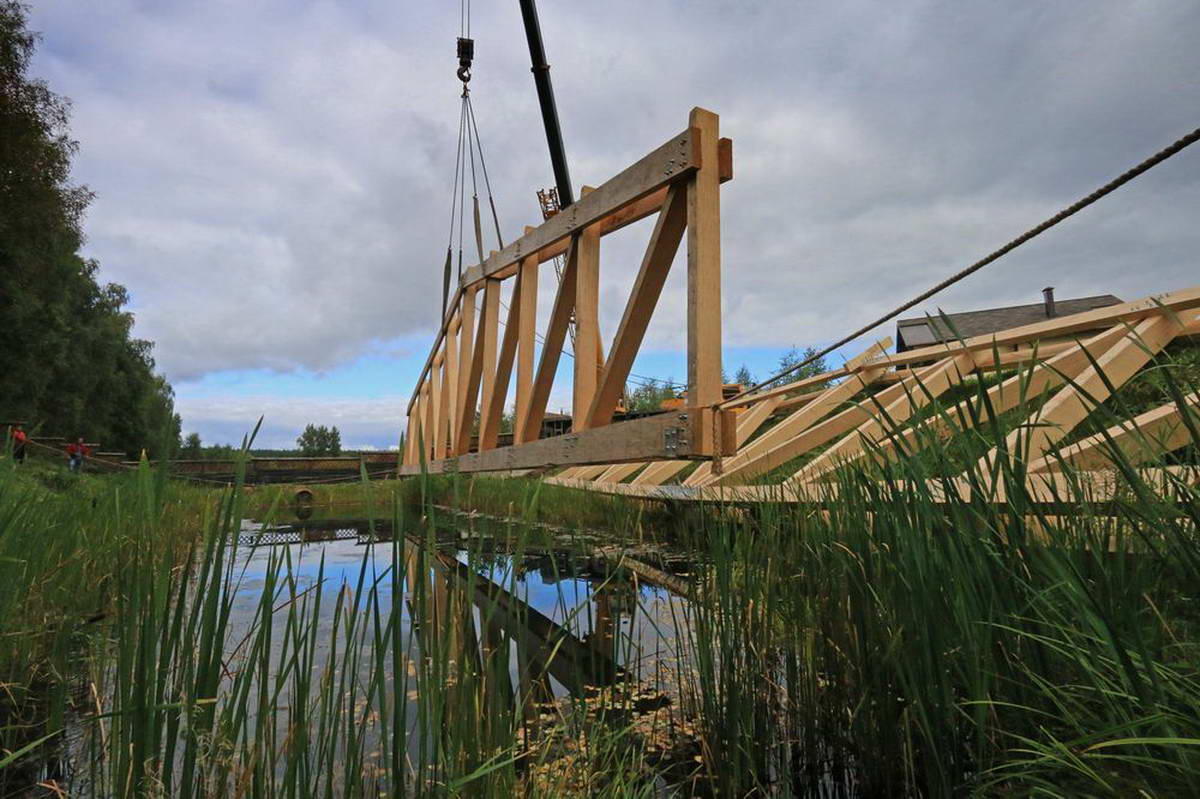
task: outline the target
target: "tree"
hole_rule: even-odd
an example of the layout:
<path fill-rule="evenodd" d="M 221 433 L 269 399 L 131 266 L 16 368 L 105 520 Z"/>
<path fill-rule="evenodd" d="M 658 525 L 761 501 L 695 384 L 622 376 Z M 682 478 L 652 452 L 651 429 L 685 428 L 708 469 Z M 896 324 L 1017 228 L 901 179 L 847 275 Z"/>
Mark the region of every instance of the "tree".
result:
<path fill-rule="evenodd" d="M 627 386 L 625 401 L 626 411 L 632 413 L 643 413 L 661 410 L 661 403 L 676 396 L 672 381 L 661 382 L 655 379 L 650 379 L 632 388 Z"/>
<path fill-rule="evenodd" d="M 124 309 L 129 297 L 123 286 L 97 282 L 98 262 L 80 256 L 82 216 L 93 194 L 70 180 L 71 160 L 77 148 L 67 129 L 69 102 L 27 74 L 38 38 L 26 28 L 26 8 L 15 0 L 0 0 L 0 320 L 0 417 L 28 419 L 45 432 L 70 437 L 81 435 L 134 456 L 144 448 L 152 455 L 167 455 L 179 444 L 179 422 L 170 385 L 155 370 L 151 343 L 132 336 L 133 316 Z"/>
<path fill-rule="evenodd" d="M 735 373 L 733 382 L 740 384 L 744 387 L 748 387 L 754 384 L 755 381 L 747 366 L 743 363 Z"/>
<path fill-rule="evenodd" d="M 201 438 L 198 433 L 192 432 L 187 435 L 180 445 L 180 457 L 186 459 L 198 459 L 202 457 L 203 449 Z"/>
<path fill-rule="evenodd" d="M 793 382 L 828 371 L 823 357 L 816 359 L 795 371 L 782 376 L 772 381 L 770 386 L 778 386 Z M 820 351 L 813 347 L 807 347 L 802 351 L 793 346 L 779 358 L 777 373 L 781 373 L 812 358 Z"/>
<path fill-rule="evenodd" d="M 297 439 L 297 446 L 305 457 L 336 456 L 341 454 L 341 439 L 340 432 L 336 426 L 329 428 L 323 426 L 316 426 L 310 423 Z"/>

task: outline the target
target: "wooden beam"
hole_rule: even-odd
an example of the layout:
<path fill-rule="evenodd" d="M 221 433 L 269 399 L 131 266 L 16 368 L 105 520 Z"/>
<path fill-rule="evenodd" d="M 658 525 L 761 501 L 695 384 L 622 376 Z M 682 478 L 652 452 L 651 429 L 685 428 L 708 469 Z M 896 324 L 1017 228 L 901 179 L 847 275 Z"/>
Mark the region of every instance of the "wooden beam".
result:
<path fill-rule="evenodd" d="M 1034 363 L 1028 370 L 1023 370 L 988 389 L 985 401 L 967 400 L 923 421 L 920 427 L 908 427 L 879 442 L 875 454 L 887 458 L 895 457 L 899 452 L 915 448 L 922 435 L 948 436 L 974 427 L 976 418 L 981 422 L 989 418 L 989 413 L 1001 414 L 1026 401 L 1040 398 L 1043 392 L 1060 386 L 1063 382 L 1073 379 L 1096 358 L 1126 335 L 1129 329 L 1125 323 L 1119 323 L 1111 328 L 1087 339 L 1073 344 L 1047 360 Z M 974 409 L 971 414 L 964 411 L 969 407 Z"/>
<path fill-rule="evenodd" d="M 716 114 L 700 108 L 693 108 L 688 122 L 698 133 L 700 167 L 687 183 L 687 255 L 688 273 L 687 332 L 688 404 L 697 408 L 715 405 L 722 401 L 721 330 L 721 263 L 718 131 L 719 121 Z M 712 428 L 703 428 L 699 417 L 694 417 L 691 436 L 699 452 L 714 453 L 717 446 Z"/>
<path fill-rule="evenodd" d="M 687 220 L 687 191 L 686 186 L 676 185 L 669 188 L 669 195 L 656 223 L 612 344 L 595 396 L 587 413 L 588 427 L 597 427 L 609 424 L 657 303 L 682 237 Z"/>
<path fill-rule="evenodd" d="M 514 293 L 514 304 L 519 299 L 520 313 L 517 344 L 517 376 L 514 433 L 514 443 L 526 442 L 525 431 L 518 422 L 528 416 L 533 387 L 536 328 L 536 315 L 539 269 L 537 258 L 532 256 L 521 261 L 518 286 Z M 535 433 L 533 441 L 539 436 Z"/>
<path fill-rule="evenodd" d="M 745 444 L 773 414 L 779 404 L 783 401 L 783 397 L 775 397 L 750 407 L 739 415 L 736 431 L 736 447 L 740 450 Z M 713 473 L 719 475 L 724 473 L 724 463 L 720 472 L 715 472 L 715 462 L 710 461 L 701 464 L 682 484 L 689 485 L 703 485 Z"/>
<path fill-rule="evenodd" d="M 779 386 L 732 399 L 722 403 L 722 407 L 728 409 L 747 406 L 759 402 L 787 395 L 809 387 L 826 385 L 832 380 L 848 376 L 859 370 L 864 369 L 875 360 L 888 357 L 886 351 L 892 344 L 891 336 L 878 340 L 864 352 L 847 362 L 843 367 L 807 377 Z"/>
<path fill-rule="evenodd" d="M 523 273 L 518 277 L 511 296 L 508 315 L 496 368 L 494 387 L 488 404 L 482 412 L 478 450 L 482 451 L 494 449 L 497 445 L 504 406 L 507 400 L 508 390 L 514 359 L 518 346 L 518 337 L 522 328 L 525 311 L 522 298 L 523 293 L 522 284 L 528 277 Z"/>
<path fill-rule="evenodd" d="M 474 432 L 477 402 L 484 371 L 485 360 L 484 355 L 486 333 L 491 326 L 493 333 L 493 359 L 494 357 L 494 345 L 495 313 L 498 308 L 498 296 L 492 312 L 493 316 L 490 323 L 488 317 L 488 309 L 485 304 L 476 332 L 476 342 L 465 347 L 468 367 L 464 367 L 462 382 L 460 413 L 460 422 L 457 437 L 454 442 L 452 454 L 460 455 L 469 452 Z M 461 334 L 464 339 L 469 337 L 470 328 L 465 325 Z M 468 294 L 473 305 L 473 292 Z M 493 293 L 498 291 L 498 286 L 493 288 Z"/>
<path fill-rule="evenodd" d="M 685 178 L 700 167 L 701 144 L 698 140 L 699 131 L 692 127 L 672 138 L 649 154 L 574 203 L 550 218 L 543 224 L 487 259 L 478 272 L 469 269 L 464 275 L 463 285 L 493 275 L 500 270 L 575 234 L 584 228 L 599 222 L 605 217 L 671 183 Z M 717 173 L 716 140 L 711 141 L 713 172 Z"/>
<path fill-rule="evenodd" d="M 876 382 L 888 369 L 872 359 L 888 344 L 877 342 L 865 351 L 847 362 L 848 377 L 840 383 L 825 389 L 802 408 L 790 414 L 754 441 L 744 444 L 735 456 L 723 462 L 721 475 L 711 474 L 703 479 L 703 484 L 740 482 L 762 473 L 843 433 L 868 417 L 867 411 L 852 407 L 821 424 L 817 423 L 841 404 Z M 882 391 L 879 397 L 885 402 L 901 391 L 893 388 Z M 775 394 L 762 402 L 782 402 L 782 395 Z M 865 363 L 878 364 L 862 372 L 856 370 Z"/>
<path fill-rule="evenodd" d="M 480 407 L 481 411 L 480 428 L 482 432 L 482 412 L 490 407 L 492 395 L 495 385 L 497 358 L 497 346 L 501 288 L 501 281 L 489 279 L 485 284 L 481 324 L 482 335 L 481 342 L 476 348 L 477 356 L 482 362 Z"/>
<path fill-rule="evenodd" d="M 698 415 L 711 425 L 712 408 L 688 408 L 615 424 L 600 428 L 533 441 L 517 446 L 505 447 L 432 462 L 428 466 L 430 473 L 503 471 L 557 466 L 599 464 L 696 457 L 701 457 L 690 440 L 689 425 L 692 418 Z M 401 471 L 402 475 L 419 474 L 419 467 L 405 466 Z"/>
<path fill-rule="evenodd" d="M 1131 322 L 1168 312 L 1180 313 L 1200 306 L 1200 286 L 1067 316 L 1053 318 L 1048 320 L 949 343 L 916 349 L 888 356 L 887 360 L 894 366 L 918 364 L 940 359 L 960 350 L 983 351 L 1017 345 L 1047 338 L 1061 338 L 1109 327 L 1120 322 Z"/>
<path fill-rule="evenodd" d="M 430 430 L 430 460 L 438 460 L 445 456 L 444 443 L 446 439 L 445 432 L 448 428 L 447 415 L 448 410 L 447 395 L 447 371 L 444 358 L 438 369 L 433 386 L 434 417 L 433 424 Z"/>
<path fill-rule="evenodd" d="M 1112 451 L 1115 446 L 1131 464 L 1140 464 L 1190 444 L 1193 440 L 1191 431 L 1183 419 L 1180 406 L 1172 402 L 1110 427 L 1102 433 L 1095 434 L 1032 462 L 1028 466 L 1028 472 L 1061 470 L 1065 464 L 1081 469 L 1095 469 L 1112 468 Z M 1192 413 L 1193 425 L 1200 425 L 1200 420 L 1192 410 L 1200 406 L 1200 391 L 1184 396 L 1183 409 Z"/>
<path fill-rule="evenodd" d="M 1190 315 L 1186 322 L 1175 313 L 1161 313 L 1142 320 L 1120 340 L 1100 355 L 1094 364 L 1084 369 L 1072 383 L 1055 394 L 1023 424 L 1009 434 L 1006 440 L 1007 452 L 1016 454 L 1023 451 L 1027 463 L 1046 456 L 1051 448 L 1111 394 L 1110 387 L 1120 387 L 1137 371 L 1178 334 L 1195 315 Z M 993 448 L 977 463 L 981 474 L 988 474 L 997 456 L 998 448 Z"/>
<path fill-rule="evenodd" d="M 598 372 L 601 364 L 599 357 L 600 342 L 598 313 L 600 253 L 599 249 L 600 237 L 594 228 L 589 227 L 580 232 L 577 242 L 576 255 L 574 312 L 575 325 L 573 378 L 572 428 L 576 433 L 588 428 L 588 412 L 595 395 Z"/>
<path fill-rule="evenodd" d="M 866 453 L 868 445 L 878 441 L 887 435 L 889 431 L 906 420 L 917 410 L 958 383 L 975 369 L 974 356 L 969 352 L 963 352 L 941 361 L 922 372 L 920 379 L 900 384 L 905 390 L 901 395 L 885 405 L 881 403 L 876 405 L 872 417 L 796 472 L 789 482 L 810 482 L 822 474 L 859 458 Z"/>
<path fill-rule="evenodd" d="M 446 381 L 444 386 L 443 405 L 445 412 L 445 435 L 439 434 L 439 444 L 444 447 L 443 452 L 443 457 L 450 454 L 450 450 L 457 428 L 457 392 L 459 375 L 458 364 L 458 340 L 461 329 L 457 315 L 446 338 L 446 348 L 445 371 Z"/>
<path fill-rule="evenodd" d="M 642 467 L 645 463 L 639 462 L 625 464 L 615 464 L 611 465 L 595 479 L 595 482 L 607 482 L 618 483 L 624 480 Z"/>
<path fill-rule="evenodd" d="M 517 420 L 521 434 L 521 442 L 532 442 L 538 440 L 547 404 L 563 349 L 574 304 L 578 256 L 577 238 L 573 240 L 562 274 L 547 330 L 543 342 L 541 357 L 530 395 L 529 405 L 523 416 Z"/>
<path fill-rule="evenodd" d="M 476 299 L 479 287 L 473 286 L 464 290 L 460 319 L 457 395 L 455 397 L 456 410 L 454 416 L 456 423 L 452 449 L 452 453 L 457 453 L 463 429 L 470 431 L 474 423 L 475 407 L 475 395 L 467 397 L 473 371 Z M 473 390 L 478 391 L 478 379 Z M 471 436 L 468 432 L 468 443 Z"/>

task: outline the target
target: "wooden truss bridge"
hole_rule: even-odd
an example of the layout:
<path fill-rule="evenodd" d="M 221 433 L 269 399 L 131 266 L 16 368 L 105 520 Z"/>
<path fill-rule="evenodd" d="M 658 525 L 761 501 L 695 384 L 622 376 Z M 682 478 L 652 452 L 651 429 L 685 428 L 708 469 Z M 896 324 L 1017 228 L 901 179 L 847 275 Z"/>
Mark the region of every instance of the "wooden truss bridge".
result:
<path fill-rule="evenodd" d="M 813 501 L 829 495 L 834 470 L 859 459 L 910 455 L 930 434 L 946 436 L 996 414 L 1023 409 L 1029 397 L 1042 398 L 1008 436 L 1004 451 L 1023 453 L 1032 493 L 1049 501 L 1060 494 L 1066 466 L 1092 472 L 1096 499 L 1115 490 L 1106 457 L 1115 444 L 1136 464 L 1191 443 L 1199 397 L 1193 394 L 1061 448 L 1063 441 L 1092 411 L 1178 337 L 1200 335 L 1200 286 L 971 338 L 895 353 L 883 339 L 835 370 L 729 399 L 722 398 L 720 296 L 720 185 L 733 177 L 732 144 L 719 136 L 717 115 L 694 108 L 687 128 L 632 166 L 464 274 L 409 401 L 406 443 L 398 473 L 485 472 L 570 467 L 547 481 L 561 485 L 635 496 L 695 499 Z M 687 397 L 684 409 L 613 423 L 620 397 L 678 248 L 687 236 Z M 654 213 L 657 220 L 606 357 L 598 326 L 599 251 L 603 236 Z M 572 315 L 575 323 L 572 430 L 561 436 L 538 438 Z M 1017 370 L 988 389 L 984 403 L 931 414 L 921 410 L 972 375 Z M 539 265 L 565 253 L 566 261 L 535 369 L 536 311 Z M 515 370 L 514 443 L 498 447 L 501 419 Z M 752 485 L 789 463 L 818 452 L 772 485 Z M 502 283 L 513 282 L 503 337 L 498 332 Z M 1191 467 L 1162 467 L 1158 479 L 1200 479 Z M 981 457 L 981 467 L 998 457 L 999 446 Z M 970 492 L 968 481 L 960 478 L 952 490 Z"/>

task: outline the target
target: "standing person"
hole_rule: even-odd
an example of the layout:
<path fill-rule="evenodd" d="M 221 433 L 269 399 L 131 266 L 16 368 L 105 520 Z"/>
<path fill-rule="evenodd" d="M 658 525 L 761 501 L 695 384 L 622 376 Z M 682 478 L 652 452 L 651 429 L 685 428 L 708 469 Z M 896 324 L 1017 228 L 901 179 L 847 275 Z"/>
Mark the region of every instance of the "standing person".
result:
<path fill-rule="evenodd" d="M 69 469 L 73 472 L 79 472 L 84 458 L 90 454 L 90 450 L 84 442 L 83 437 L 79 437 L 76 442 L 69 444 L 66 449 L 68 460 Z"/>
<path fill-rule="evenodd" d="M 13 458 L 16 463 L 23 463 L 25 459 L 28 439 L 27 435 L 24 431 L 22 425 L 18 424 L 13 429 L 12 433 L 13 449 Z"/>

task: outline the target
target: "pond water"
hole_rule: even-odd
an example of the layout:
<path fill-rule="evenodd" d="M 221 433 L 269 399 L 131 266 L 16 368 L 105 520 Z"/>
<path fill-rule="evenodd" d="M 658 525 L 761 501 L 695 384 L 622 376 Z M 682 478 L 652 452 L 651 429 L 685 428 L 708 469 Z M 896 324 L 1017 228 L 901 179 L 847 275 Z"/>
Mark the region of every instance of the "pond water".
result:
<path fill-rule="evenodd" d="M 490 623 L 509 648 L 513 683 L 520 679 L 521 663 L 548 661 L 547 678 L 554 697 L 612 681 L 618 673 L 647 678 L 656 673 L 663 688 L 661 664 L 675 656 L 688 613 L 683 579 L 693 566 L 685 556 L 624 549 L 618 555 L 589 537 L 562 535 L 538 546 L 528 544 L 515 553 L 503 522 L 468 516 L 450 517 L 440 529 L 410 531 L 397 539 L 392 522 L 366 518 L 357 507 L 315 509 L 301 506 L 294 518 L 266 523 L 245 520 L 239 542 L 241 560 L 231 623 L 235 630 L 248 628 L 258 617 L 262 590 L 282 559 L 300 591 L 323 594 L 316 641 L 329 641 L 337 595 L 370 582 L 382 605 L 390 604 L 393 590 L 405 592 L 401 607 L 404 651 L 418 651 L 421 643 L 413 638 L 412 572 L 397 579 L 392 570 L 397 545 L 407 560 L 418 548 L 427 551 L 432 595 L 469 587 L 472 621 L 479 632 Z M 558 662 L 569 659 L 584 672 L 570 675 Z"/>

